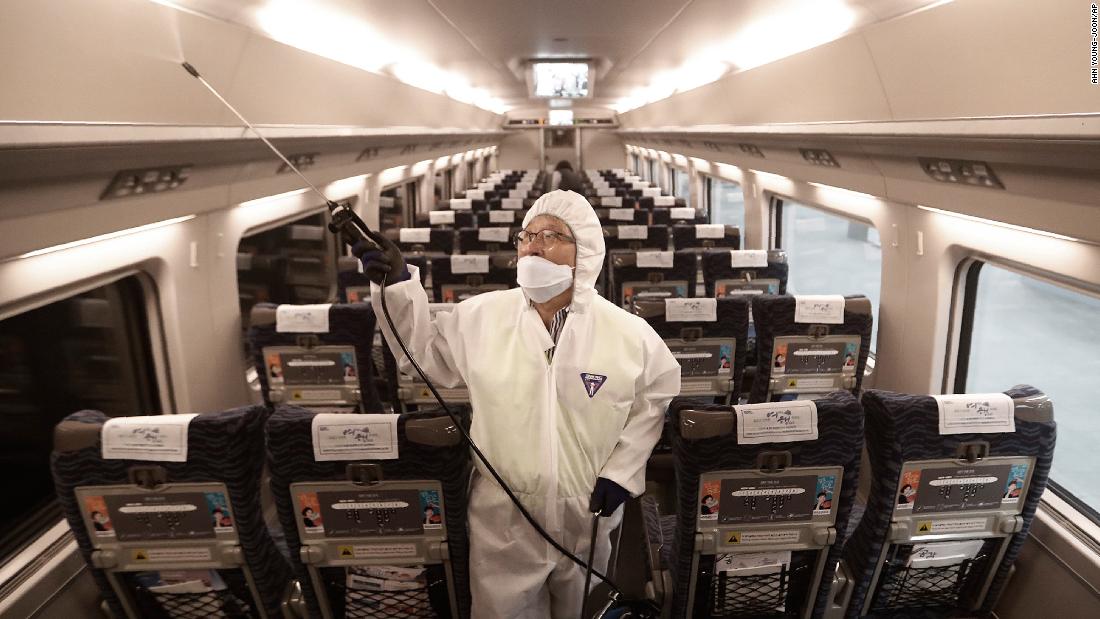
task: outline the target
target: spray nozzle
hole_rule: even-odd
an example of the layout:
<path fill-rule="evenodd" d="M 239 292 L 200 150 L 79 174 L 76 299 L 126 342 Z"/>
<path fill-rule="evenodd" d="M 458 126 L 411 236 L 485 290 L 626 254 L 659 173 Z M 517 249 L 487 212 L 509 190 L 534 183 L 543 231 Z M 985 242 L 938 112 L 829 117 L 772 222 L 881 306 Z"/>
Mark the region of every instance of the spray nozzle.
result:
<path fill-rule="evenodd" d="M 195 78 L 200 78 L 200 74 L 195 67 L 185 60 L 182 65 L 185 70 Z"/>

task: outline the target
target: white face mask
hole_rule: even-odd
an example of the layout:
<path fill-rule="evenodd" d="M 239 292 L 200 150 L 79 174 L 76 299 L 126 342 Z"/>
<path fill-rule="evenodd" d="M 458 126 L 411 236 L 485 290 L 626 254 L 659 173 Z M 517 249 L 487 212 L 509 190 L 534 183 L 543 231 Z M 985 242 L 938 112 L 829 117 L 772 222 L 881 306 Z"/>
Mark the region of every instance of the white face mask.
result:
<path fill-rule="evenodd" d="M 551 262 L 539 256 L 524 256 L 517 262 L 517 281 L 529 298 L 536 303 L 544 303 L 570 288 L 573 282 L 573 269 L 566 265 L 562 265 Z"/>

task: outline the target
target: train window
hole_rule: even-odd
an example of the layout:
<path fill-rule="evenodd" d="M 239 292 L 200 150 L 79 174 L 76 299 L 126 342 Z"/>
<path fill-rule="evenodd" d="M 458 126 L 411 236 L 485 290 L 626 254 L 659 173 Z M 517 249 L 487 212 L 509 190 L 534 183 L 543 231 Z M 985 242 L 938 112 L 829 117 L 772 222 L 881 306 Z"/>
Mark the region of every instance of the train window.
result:
<path fill-rule="evenodd" d="M 657 170 L 656 163 L 656 159 L 647 159 L 647 170 L 648 174 L 646 180 L 651 181 L 649 182 L 657 183 L 658 179 L 656 171 Z"/>
<path fill-rule="evenodd" d="M 674 195 L 684 199 L 690 207 L 690 197 L 691 179 L 688 171 L 683 169 L 675 168 L 671 168 L 672 178 L 672 187 Z"/>
<path fill-rule="evenodd" d="M 638 154 L 631 154 L 631 169 L 634 175 L 640 175 L 642 170 L 641 171 L 641 167 L 640 158 Z"/>
<path fill-rule="evenodd" d="M 872 225 L 800 203 L 783 199 L 775 202 L 777 227 L 776 245 L 786 250 L 790 264 L 788 290 L 789 294 L 863 294 L 871 301 L 874 319 L 874 328 L 872 332 L 871 350 L 876 351 L 882 267 L 881 241 L 878 232 Z"/>
<path fill-rule="evenodd" d="M 254 304 L 262 302 L 297 304 L 327 303 L 335 294 L 335 265 L 339 250 L 336 236 L 327 231 L 327 213 L 316 213 L 282 225 L 241 237 L 237 252 L 237 275 L 242 327 L 247 330 L 251 308 Z"/>
<path fill-rule="evenodd" d="M 466 173 L 466 183 L 468 187 L 473 187 L 478 183 L 480 179 L 476 177 L 476 161 L 471 160 L 467 162 Z"/>
<path fill-rule="evenodd" d="M 84 409 L 95 409 L 116 417 L 161 412 L 146 309 L 146 288 L 139 276 L 132 275 L 108 284 L 0 321 L 0 413 L 3 419 L 3 432 L 0 436 L 0 465 L 6 473 L 4 510 L 0 510 L 0 562 L 61 519 L 48 466 L 54 427 L 66 415 Z"/>
<path fill-rule="evenodd" d="M 452 178 L 452 170 L 448 168 L 449 169 L 437 171 L 434 176 L 434 195 L 436 203 L 445 200 L 450 200 L 452 197 L 452 188 L 451 184 Z"/>
<path fill-rule="evenodd" d="M 743 191 L 739 184 L 716 178 L 706 177 L 706 184 L 707 207 L 711 223 L 737 226 L 742 232 L 745 228 L 745 208 Z"/>
<path fill-rule="evenodd" d="M 1100 297 L 1065 287 L 990 263 L 974 262 L 968 270 L 965 285 L 965 300 L 958 361 L 954 388 L 955 392 L 994 392 L 1019 383 L 1032 384 L 1047 393 L 1055 404 L 1056 419 L 1059 425 L 1057 453 L 1050 476 L 1050 487 L 1057 495 L 1100 524 L 1100 489 L 1096 482 L 1095 453 L 1100 440 L 1100 417 L 1095 416 L 1095 391 L 1091 378 L 1100 374 L 1100 335 L 1096 328 L 1096 318 L 1100 313 Z"/>

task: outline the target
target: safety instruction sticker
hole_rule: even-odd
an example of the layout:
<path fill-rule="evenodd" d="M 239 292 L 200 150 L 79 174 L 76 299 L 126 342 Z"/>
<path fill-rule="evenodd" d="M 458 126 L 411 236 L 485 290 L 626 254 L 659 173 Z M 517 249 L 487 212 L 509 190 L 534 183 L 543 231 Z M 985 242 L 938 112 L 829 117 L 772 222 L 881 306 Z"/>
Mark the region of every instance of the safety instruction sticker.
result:
<path fill-rule="evenodd" d="M 722 224 L 695 224 L 695 239 L 722 239 L 725 235 L 725 226 Z"/>
<path fill-rule="evenodd" d="M 417 556 L 417 546 L 413 544 L 381 544 L 357 545 L 338 545 L 337 550 L 338 559 L 361 559 L 384 558 L 411 557 Z"/>
<path fill-rule="evenodd" d="M 279 304 L 276 309 L 276 333 L 329 333 L 329 311 L 332 304 L 291 305 L 286 304 Z"/>
<path fill-rule="evenodd" d="M 399 241 L 403 243 L 430 243 L 430 228 L 401 228 L 399 232 Z"/>
<path fill-rule="evenodd" d="M 486 227 L 478 229 L 478 240 L 484 242 L 490 242 L 507 243 L 509 240 L 510 228 L 506 227 Z"/>
<path fill-rule="evenodd" d="M 724 545 L 751 544 L 760 544 L 797 543 L 800 539 L 800 532 L 796 529 L 786 530 L 780 529 L 778 530 L 761 530 L 729 531 L 723 532 L 722 537 Z"/>
<path fill-rule="evenodd" d="M 467 255 L 453 255 L 450 257 L 452 273 L 457 274 L 484 273 L 489 273 L 489 255 L 481 255 L 469 254 Z"/>
<path fill-rule="evenodd" d="M 795 322 L 800 323 L 829 324 L 843 324 L 845 301 L 843 295 L 796 295 Z"/>
<path fill-rule="evenodd" d="M 674 264 L 674 251 L 646 251 L 636 253 L 636 258 L 637 266 L 643 268 L 672 268 Z"/>
<path fill-rule="evenodd" d="M 675 196 L 662 196 L 658 195 L 654 197 L 654 205 L 660 207 L 672 207 L 675 203 Z"/>
<path fill-rule="evenodd" d="M 648 238 L 648 227 L 644 225 L 619 225 L 617 228 L 617 235 L 619 239 L 632 240 L 643 240 Z"/>
<path fill-rule="evenodd" d="M 818 439 L 818 415 L 816 404 L 811 400 L 739 405 L 734 406 L 737 416 L 737 444 L 753 444 L 773 442 L 790 442 Z"/>
<path fill-rule="evenodd" d="M 316 414 L 312 421 L 312 432 L 314 456 L 316 461 L 330 461 L 376 459 L 398 459 L 398 441 L 397 422 L 399 415 L 393 414 Z"/>
<path fill-rule="evenodd" d="M 210 561 L 212 558 L 210 548 L 186 548 L 172 547 L 162 548 L 140 548 L 131 550 L 131 560 L 137 562 L 148 562 L 152 563 L 163 562 L 189 562 Z"/>
<path fill-rule="evenodd" d="M 730 250 L 731 264 L 731 268 L 753 268 L 766 267 L 768 263 L 768 254 L 766 250 Z"/>
<path fill-rule="evenodd" d="M 675 207 L 670 209 L 670 217 L 673 219 L 693 219 L 698 215 L 693 207 Z"/>
<path fill-rule="evenodd" d="M 511 210 L 521 210 L 523 207 L 523 198 L 526 194 L 526 192 L 511 191 L 509 198 L 503 198 L 501 201 L 501 205 L 502 209 Z"/>
<path fill-rule="evenodd" d="M 101 432 L 102 458 L 107 459 L 126 459 L 156 461 L 183 462 L 187 461 L 188 439 L 188 429 L 190 422 L 198 415 L 194 414 L 117 417 L 107 420 L 102 427 Z"/>
<path fill-rule="evenodd" d="M 631 208 L 611 208 L 608 215 L 609 219 L 616 221 L 633 221 L 635 216 L 636 210 Z"/>
<path fill-rule="evenodd" d="M 942 520 L 922 520 L 916 522 L 915 535 L 949 534 L 958 533 L 978 532 L 987 530 L 988 520 L 986 517 L 978 517 L 974 518 L 957 518 Z"/>
<path fill-rule="evenodd" d="M 1010 433 L 1015 431 L 1013 400 L 1005 393 L 990 393 L 988 394 L 970 394 L 936 395 L 932 396 L 936 401 L 939 414 L 939 434 L 982 433 Z"/>
<path fill-rule="evenodd" d="M 609 195 L 605 196 L 601 193 L 600 205 L 606 207 L 622 207 L 622 198 L 614 195 L 614 191 L 611 191 Z"/>
<path fill-rule="evenodd" d="M 442 210 L 438 211 L 429 211 L 429 221 L 431 225 L 455 224 L 455 211 L 445 211 Z"/>
<path fill-rule="evenodd" d="M 514 210 L 494 210 L 489 212 L 489 223 L 506 223 L 510 224 L 515 222 L 515 214 Z"/>
<path fill-rule="evenodd" d="M 717 298 L 671 298 L 665 300 L 665 317 L 667 322 L 717 322 Z"/>
<path fill-rule="evenodd" d="M 467 211 L 472 210 L 472 200 L 469 198 L 462 199 L 451 199 L 449 203 L 451 210 L 460 211 L 458 210 Z"/>

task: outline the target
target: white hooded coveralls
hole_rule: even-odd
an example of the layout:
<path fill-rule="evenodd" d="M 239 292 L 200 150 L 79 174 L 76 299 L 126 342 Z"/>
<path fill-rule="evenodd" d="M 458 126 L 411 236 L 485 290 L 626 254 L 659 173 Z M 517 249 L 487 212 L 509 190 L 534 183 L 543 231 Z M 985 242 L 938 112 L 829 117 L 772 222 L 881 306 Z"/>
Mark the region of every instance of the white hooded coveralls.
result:
<path fill-rule="evenodd" d="M 414 265 L 411 279 L 387 287 L 387 304 L 396 326 L 419 365 L 438 386 L 467 385 L 473 410 L 471 436 L 530 512 L 555 539 L 584 561 L 587 557 L 591 522 L 588 504 L 597 476 L 612 480 L 636 496 L 644 491 L 646 462 L 661 432 L 666 407 L 680 389 L 680 367 L 662 340 L 646 322 L 599 296 L 594 288 L 605 254 L 602 228 L 590 204 L 577 193 L 556 190 L 539 198 L 523 220 L 524 229 L 538 214 L 558 217 L 570 227 L 577 244 L 573 299 L 551 362 L 544 353 L 555 345 L 539 315 L 520 288 L 483 293 L 457 304 L 452 311 L 429 316 L 427 297 Z M 478 470 L 472 484 L 468 513 L 471 548 L 470 567 L 474 619 L 573 617 L 579 615 L 584 572 L 547 543 L 521 516 L 495 481 L 475 459 Z M 622 510 L 602 520 L 594 567 L 604 572 L 610 553 L 609 533 L 621 522 Z M 414 374 L 384 319 L 379 322 L 403 372 Z M 380 288 L 372 283 L 372 305 L 381 317 Z"/>

